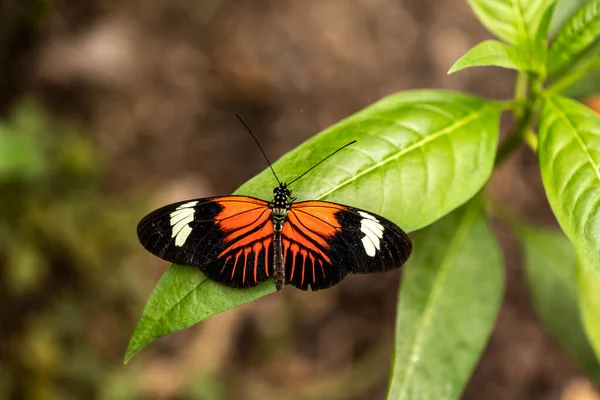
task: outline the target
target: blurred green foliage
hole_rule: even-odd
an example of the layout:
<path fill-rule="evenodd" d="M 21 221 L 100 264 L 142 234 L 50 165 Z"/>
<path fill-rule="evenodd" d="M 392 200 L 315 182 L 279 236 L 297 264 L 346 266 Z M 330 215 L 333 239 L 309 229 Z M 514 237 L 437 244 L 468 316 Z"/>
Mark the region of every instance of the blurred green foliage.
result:
<path fill-rule="evenodd" d="M 564 95 L 578 99 L 598 93 L 600 90 L 600 70 L 596 69 L 587 74 L 577 81 L 571 86 L 565 90 Z M 551 38 L 554 38 L 560 27 L 580 8 L 590 0 L 558 0 L 555 9 L 550 27 Z"/>
<path fill-rule="evenodd" d="M 122 199 L 116 199 L 103 188 L 102 164 L 93 144 L 72 122 L 51 118 L 38 103 L 28 100 L 17 105 L 0 124 L 0 305 L 0 357 L 3 361 L 0 368 L 0 398 L 34 398 L 47 399 L 90 398 L 104 392 L 107 398 L 129 398 L 132 383 L 125 384 L 113 376 L 126 344 L 128 333 L 139 307 L 140 274 L 132 260 L 136 243 L 132 228 L 136 223 L 134 207 Z"/>

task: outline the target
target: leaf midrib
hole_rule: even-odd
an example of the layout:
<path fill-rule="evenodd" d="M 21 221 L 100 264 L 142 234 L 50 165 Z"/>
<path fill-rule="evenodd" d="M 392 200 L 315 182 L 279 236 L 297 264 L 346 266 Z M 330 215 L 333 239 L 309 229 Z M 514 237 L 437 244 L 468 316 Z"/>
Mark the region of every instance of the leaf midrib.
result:
<path fill-rule="evenodd" d="M 513 17 L 515 18 L 517 30 L 520 37 L 516 40 L 526 39 L 524 41 L 525 45 L 529 45 L 528 35 L 523 13 L 521 7 L 520 0 L 512 0 L 511 6 L 513 13 Z"/>
<path fill-rule="evenodd" d="M 474 223 L 478 208 L 472 205 L 470 205 L 465 213 L 455 234 L 448 247 L 448 250 L 444 256 L 429 297 L 423 315 L 419 329 L 416 335 L 408 358 L 409 362 L 402 379 L 398 382 L 402 389 L 397 398 L 402 399 L 407 389 L 407 384 L 415 368 L 417 362 L 413 362 L 414 357 L 421 352 L 424 340 L 425 333 L 431 321 L 434 306 L 441 294 L 442 286 L 445 281 L 449 270 L 467 236 L 469 229 Z"/>
<path fill-rule="evenodd" d="M 466 117 L 447 127 L 424 137 L 419 141 L 386 158 L 385 158 L 366 169 L 341 182 L 323 194 L 319 195 L 315 200 L 321 200 L 328 196 L 334 192 L 339 190 L 343 187 L 350 184 L 361 177 L 387 164 L 408 153 L 424 146 L 428 143 L 440 137 L 445 134 L 451 133 L 454 131 L 485 114 L 492 107 L 488 104 L 482 107 L 478 112 L 471 113 Z"/>

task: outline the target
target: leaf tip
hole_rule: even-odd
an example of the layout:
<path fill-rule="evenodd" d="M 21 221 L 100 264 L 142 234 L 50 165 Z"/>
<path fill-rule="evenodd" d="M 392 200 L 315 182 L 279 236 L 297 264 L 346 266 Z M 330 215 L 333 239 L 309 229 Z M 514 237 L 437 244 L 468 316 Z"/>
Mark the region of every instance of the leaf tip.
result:
<path fill-rule="evenodd" d="M 460 60 L 456 61 L 447 72 L 447 75 L 453 74 L 454 73 L 464 68 L 460 65 Z"/>
<path fill-rule="evenodd" d="M 124 364 L 128 364 L 131 359 L 139 352 L 146 347 L 156 339 L 156 337 L 145 337 L 144 335 L 140 335 L 139 328 L 140 324 L 139 323 L 128 344 L 123 361 Z"/>
<path fill-rule="evenodd" d="M 134 343 L 133 338 L 132 339 L 129 343 L 124 356 L 123 363 L 124 365 L 128 364 L 131 359 L 141 350 L 140 346 Z"/>

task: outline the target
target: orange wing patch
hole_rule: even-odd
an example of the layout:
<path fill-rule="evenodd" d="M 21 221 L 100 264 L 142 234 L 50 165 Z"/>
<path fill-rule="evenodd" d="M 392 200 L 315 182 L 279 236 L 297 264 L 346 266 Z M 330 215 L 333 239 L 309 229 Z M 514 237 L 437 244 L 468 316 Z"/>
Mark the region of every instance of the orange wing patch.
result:
<path fill-rule="evenodd" d="M 304 230 L 301 226 L 293 225 L 291 219 L 285 223 L 282 232 L 282 242 L 284 246 L 284 258 L 287 251 L 287 247 L 290 247 L 290 240 L 286 239 L 288 238 L 296 242 L 302 246 L 302 252 L 307 250 L 317 254 L 329 263 L 331 262 L 328 256 L 317 246 L 312 242 L 301 235 L 300 232 L 301 232 L 312 239 L 317 238 L 318 240 L 314 240 L 326 248 L 330 247 L 324 239 L 305 229 Z M 293 261 L 295 264 L 295 256 L 298 251 L 298 246 L 292 242 L 291 245 L 291 250 L 294 257 Z M 289 213 L 288 217 L 292 214 L 293 213 Z"/>
<path fill-rule="evenodd" d="M 224 242 L 227 244 L 231 243 L 231 245 L 221 252 L 218 257 L 220 257 L 236 249 L 248 246 L 255 242 L 272 236 L 274 231 L 272 222 L 270 219 L 270 213 L 266 210 L 259 214 L 258 214 L 254 221 L 245 227 L 234 231 L 224 238 Z M 262 228 L 255 232 L 251 232 L 261 226 L 262 224 Z"/>
<path fill-rule="evenodd" d="M 215 218 L 215 222 L 226 235 L 223 240 L 227 247 L 216 257 L 225 259 L 221 272 L 223 274 L 227 268 L 230 260 L 232 260 L 231 271 L 231 279 L 233 280 L 237 272 L 241 274 L 242 285 L 246 285 L 246 281 L 253 281 L 257 284 L 259 276 L 258 269 L 263 267 L 267 278 L 269 274 L 269 251 L 274 231 L 271 219 L 271 212 L 266 201 L 250 198 L 246 198 L 242 201 L 226 198 L 215 201 L 223 208 Z M 262 253 L 264 260 L 264 266 L 257 264 Z"/>
<path fill-rule="evenodd" d="M 319 233 L 328 236 L 335 234 L 335 229 L 339 229 L 340 225 L 335 215 L 339 211 L 347 210 L 348 208 L 344 206 L 330 203 L 323 205 L 323 202 L 315 201 L 307 201 L 292 205 L 292 211 L 296 211 L 301 212 L 305 215 L 309 215 L 320 222 L 319 223 L 322 230 L 318 230 Z M 304 218 L 301 219 L 304 223 Z"/>
<path fill-rule="evenodd" d="M 317 201 L 307 201 L 293 204 L 287 216 L 287 220 L 282 229 L 282 239 L 284 254 L 284 263 L 288 269 L 288 282 L 296 282 L 296 287 L 304 287 L 306 282 L 316 283 L 320 279 L 326 279 L 325 264 L 331 265 L 332 261 L 327 252 L 331 247 L 331 240 L 341 229 L 341 225 L 336 216 L 337 212 L 349 209 L 345 206 Z"/>
<path fill-rule="evenodd" d="M 264 258 L 265 262 L 264 267 L 266 276 L 269 277 L 269 273 L 268 252 L 269 247 L 272 241 L 272 238 L 268 237 L 270 238 L 266 238 L 263 242 L 263 245 L 265 253 L 265 257 Z M 256 257 L 258 257 L 258 254 L 256 254 Z"/>
<path fill-rule="evenodd" d="M 244 227 L 252 223 L 262 211 L 268 211 L 268 203 L 261 200 L 250 198 L 245 198 L 243 200 L 228 199 L 226 198 L 215 201 L 223 208 L 215 218 L 215 222 L 219 223 L 221 227 L 224 231 L 233 231 L 242 227 Z"/>
<path fill-rule="evenodd" d="M 234 249 L 246 246 L 255 241 L 273 235 L 273 227 L 270 219 L 271 213 L 267 206 L 266 202 L 250 198 L 253 202 L 243 202 L 232 200 L 224 200 L 218 201 L 219 205 L 223 208 L 215 218 L 215 221 L 224 232 L 229 233 L 224 239 L 225 243 L 234 243 L 222 252 L 219 257 Z M 258 231 L 252 234 L 248 234 L 263 224 L 265 225 Z"/>
<path fill-rule="evenodd" d="M 325 249 L 330 248 L 329 244 L 327 240 L 335 235 L 341 227 L 341 226 L 335 215 L 338 211 L 345 209 L 343 206 L 331 205 L 324 206 L 319 202 L 303 202 L 292 206 L 292 208 L 288 214 L 288 220 L 284 226 L 282 231 L 282 235 L 295 241 L 311 252 L 316 253 L 329 263 L 331 262 L 327 256 L 315 243 Z"/>

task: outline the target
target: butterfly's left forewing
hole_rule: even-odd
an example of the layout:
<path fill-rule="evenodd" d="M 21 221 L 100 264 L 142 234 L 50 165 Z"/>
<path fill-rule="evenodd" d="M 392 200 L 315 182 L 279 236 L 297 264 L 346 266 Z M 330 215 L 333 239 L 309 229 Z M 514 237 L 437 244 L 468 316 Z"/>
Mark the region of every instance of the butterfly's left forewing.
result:
<path fill-rule="evenodd" d="M 282 232 L 282 237 L 287 283 L 303 290 L 311 289 L 316 290 L 327 288 L 338 283 L 349 273 L 367 273 L 388 271 L 401 267 L 411 254 L 412 244 L 406 233 L 389 220 L 372 213 L 344 205 L 320 201 L 308 201 L 293 204 Z"/>
<path fill-rule="evenodd" d="M 245 196 L 225 196 L 184 201 L 165 206 L 147 215 L 138 225 L 138 237 L 143 246 L 150 252 L 167 261 L 182 265 L 197 267 L 212 280 L 228 286 L 239 288 L 252 287 L 262 282 L 272 275 L 273 243 L 273 226 L 267 201 Z"/>

